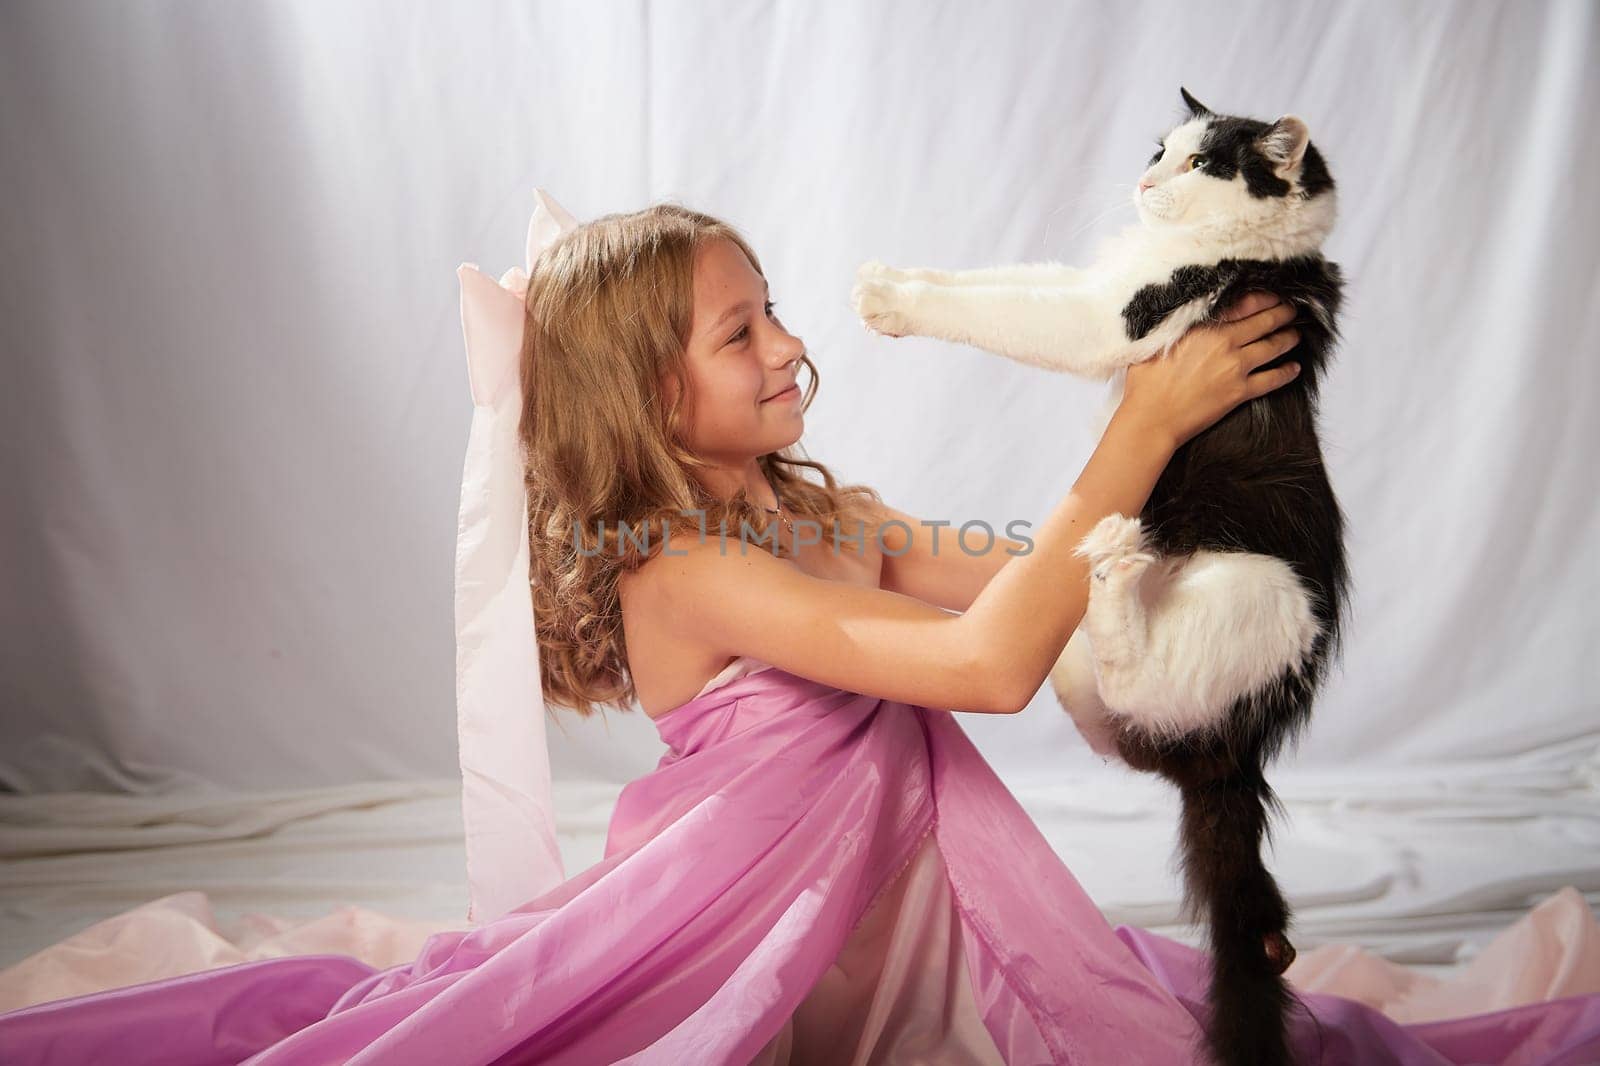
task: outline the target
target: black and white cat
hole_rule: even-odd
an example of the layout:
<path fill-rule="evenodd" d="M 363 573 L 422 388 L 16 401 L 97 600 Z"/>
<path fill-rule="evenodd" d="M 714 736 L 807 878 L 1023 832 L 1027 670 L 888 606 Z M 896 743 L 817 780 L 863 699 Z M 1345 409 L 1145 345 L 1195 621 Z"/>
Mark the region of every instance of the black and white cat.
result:
<path fill-rule="evenodd" d="M 1342 273 L 1318 251 L 1336 220 L 1334 183 L 1301 118 L 1289 114 L 1271 123 L 1213 113 L 1180 88 L 1189 116 L 1160 140 L 1134 195 L 1140 221 L 1100 246 L 1093 267 L 1078 269 L 1051 262 L 952 272 L 865 264 L 859 271 L 852 303 L 868 329 L 893 336 L 921 335 L 971 345 L 1031 365 L 1113 383 L 1100 428 L 1120 400 L 1127 365 L 1161 355 L 1193 325 L 1209 322 L 1250 289 L 1274 292 L 1297 307 L 1298 347 L 1268 365 L 1297 360 L 1303 370 L 1292 382 L 1237 407 L 1177 450 L 1139 517 L 1107 515 L 1076 548 L 1092 565 L 1091 595 L 1084 619 L 1051 674 L 1051 686 L 1091 746 L 1174 781 L 1182 796 L 1181 847 L 1188 913 L 1209 923 L 1213 960 L 1211 1050 L 1224 1066 L 1288 1064 L 1286 1021 L 1293 995 L 1281 975 L 1294 956 L 1286 934 L 1290 911 L 1260 856 L 1269 810 L 1279 807 L 1263 769 L 1307 723 L 1317 689 L 1338 649 L 1349 580 L 1343 543 L 1344 519 L 1324 469 L 1316 425 L 1318 385 L 1336 340 Z"/>

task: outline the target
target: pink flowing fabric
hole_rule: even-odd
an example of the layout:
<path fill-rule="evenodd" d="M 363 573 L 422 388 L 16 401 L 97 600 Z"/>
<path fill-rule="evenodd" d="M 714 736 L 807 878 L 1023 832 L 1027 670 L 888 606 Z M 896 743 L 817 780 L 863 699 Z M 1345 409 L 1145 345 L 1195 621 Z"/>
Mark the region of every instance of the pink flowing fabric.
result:
<path fill-rule="evenodd" d="M 1005 1063 L 1201 1062 L 1199 1027 L 1204 1016 L 1204 954 L 1149 931 L 1109 925 L 950 713 L 845 692 L 772 668 L 737 677 L 655 720 L 668 751 L 653 772 L 629 784 L 619 798 L 601 862 L 477 929 L 434 933 L 413 961 L 380 970 L 349 956 L 318 954 L 254 961 L 38 1005 L 0 1016 L 0 1059 L 7 1063 L 351 1063 L 749 1064 L 789 1034 L 820 1048 L 818 1032 L 794 1033 L 798 1021 L 823 1029 L 828 1013 L 810 1011 L 828 968 L 850 949 L 878 899 L 920 883 L 899 876 L 941 863 L 971 1007 Z M 1355 999 L 1306 991 L 1294 1020 L 1293 1044 L 1305 1064 L 1491 1063 L 1552 1066 L 1600 1061 L 1600 994 L 1590 992 L 1463 1017 L 1406 1025 Z"/>

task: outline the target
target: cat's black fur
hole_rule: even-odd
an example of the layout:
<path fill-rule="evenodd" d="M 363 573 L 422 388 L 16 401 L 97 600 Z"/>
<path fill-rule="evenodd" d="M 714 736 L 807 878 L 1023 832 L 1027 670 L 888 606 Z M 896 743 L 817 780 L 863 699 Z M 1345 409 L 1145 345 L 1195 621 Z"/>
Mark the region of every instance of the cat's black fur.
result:
<path fill-rule="evenodd" d="M 1230 706 L 1222 729 L 1168 742 L 1127 726 L 1117 736 L 1119 754 L 1133 767 L 1159 773 L 1179 786 L 1183 809 L 1180 837 L 1187 906 L 1209 924 L 1212 970 L 1208 1043 L 1223 1066 L 1273 1066 L 1291 1063 L 1286 1023 L 1295 998 L 1281 974 L 1294 955 L 1286 937 L 1290 910 L 1261 856 L 1270 812 L 1282 809 L 1264 774 L 1265 767 L 1308 723 L 1316 690 L 1338 651 L 1350 580 L 1343 542 L 1345 521 L 1324 467 L 1317 429 L 1318 386 L 1336 342 L 1343 279 L 1337 265 L 1313 254 L 1280 261 L 1225 259 L 1213 265 L 1178 268 L 1167 282 L 1142 288 L 1122 311 L 1129 338 L 1145 336 L 1181 305 L 1209 296 L 1209 321 L 1251 289 L 1274 292 L 1297 308 L 1298 345 L 1263 369 L 1291 360 L 1303 369 L 1292 382 L 1242 404 L 1177 450 L 1140 513 L 1149 546 L 1162 556 L 1185 556 L 1197 550 L 1248 551 L 1287 560 L 1312 596 L 1321 631 L 1302 669 Z M 1254 139 L 1268 124 L 1209 112 L 1184 91 L 1192 115 L 1212 118 L 1204 148 L 1213 161 L 1207 172 L 1226 179 L 1243 170 L 1251 196 L 1285 196 L 1290 188 L 1254 150 Z M 1302 172 L 1304 193 L 1315 195 L 1334 187 L 1319 154 L 1308 146 Z M 1264 948 L 1275 940 L 1276 959 Z"/>

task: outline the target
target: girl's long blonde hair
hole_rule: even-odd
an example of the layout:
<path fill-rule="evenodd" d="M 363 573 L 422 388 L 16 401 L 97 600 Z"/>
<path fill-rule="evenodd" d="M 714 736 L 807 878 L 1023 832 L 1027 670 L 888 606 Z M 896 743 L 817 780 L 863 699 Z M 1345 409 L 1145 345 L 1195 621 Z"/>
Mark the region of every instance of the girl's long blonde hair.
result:
<path fill-rule="evenodd" d="M 589 716 L 596 705 L 626 706 L 637 699 L 626 658 L 617 579 L 660 551 L 667 522 L 673 530 L 697 529 L 701 520 L 684 512 L 702 509 L 708 537 L 723 529 L 736 538 L 743 526 L 769 537 L 772 516 L 740 490 L 731 500 L 718 500 L 692 474 L 707 465 L 685 448 L 680 431 L 694 402 L 683 360 L 692 321 L 694 259 L 698 247 L 719 237 L 736 243 L 758 273 L 762 265 L 748 243 L 729 224 L 673 203 L 658 203 L 638 212 L 601 216 L 566 233 L 539 256 L 529 278 L 521 359 L 523 390 L 520 428 L 529 512 L 530 574 L 543 690 L 547 703 Z M 868 522 L 881 497 L 867 485 L 839 485 L 824 465 L 805 456 L 798 443 L 757 460 L 788 513 L 818 521 L 827 545 L 836 519 L 844 534 L 857 532 L 857 520 Z M 808 354 L 801 356 L 811 375 L 801 402 L 809 409 L 820 378 Z M 676 402 L 668 404 L 660 385 L 669 378 L 682 383 Z M 815 471 L 823 484 L 803 478 L 803 469 Z M 753 541 L 749 550 L 773 550 Z"/>

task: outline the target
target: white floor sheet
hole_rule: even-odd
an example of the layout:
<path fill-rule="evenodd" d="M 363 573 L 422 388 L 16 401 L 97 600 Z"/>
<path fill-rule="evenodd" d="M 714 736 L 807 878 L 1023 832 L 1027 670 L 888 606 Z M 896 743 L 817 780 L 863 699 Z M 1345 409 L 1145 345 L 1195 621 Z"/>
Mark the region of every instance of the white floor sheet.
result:
<path fill-rule="evenodd" d="M 222 939 L 246 945 L 294 924 L 337 917 L 359 921 L 359 907 L 418 924 L 369 949 L 375 963 L 407 960 L 430 928 L 464 924 L 465 890 L 458 782 L 452 778 L 291 792 L 136 798 L 86 793 L 0 799 L 0 966 L 7 966 L 105 917 L 174 893 L 191 893 L 179 902 L 214 920 Z M 1302 951 L 1328 941 L 1357 944 L 1431 974 L 1448 975 L 1498 932 L 1556 890 L 1568 885 L 1600 904 L 1600 750 L 1591 744 L 1550 749 L 1489 764 L 1396 774 L 1296 771 L 1275 781 L 1290 814 L 1276 829 L 1271 862 L 1296 907 L 1295 942 Z M 1178 915 L 1173 796 L 1161 783 L 1110 767 L 1097 767 L 1055 787 L 1014 790 L 1112 923 L 1138 924 L 1196 943 Z M 563 858 L 569 875 L 600 859 L 615 787 L 567 783 L 556 785 Z"/>

